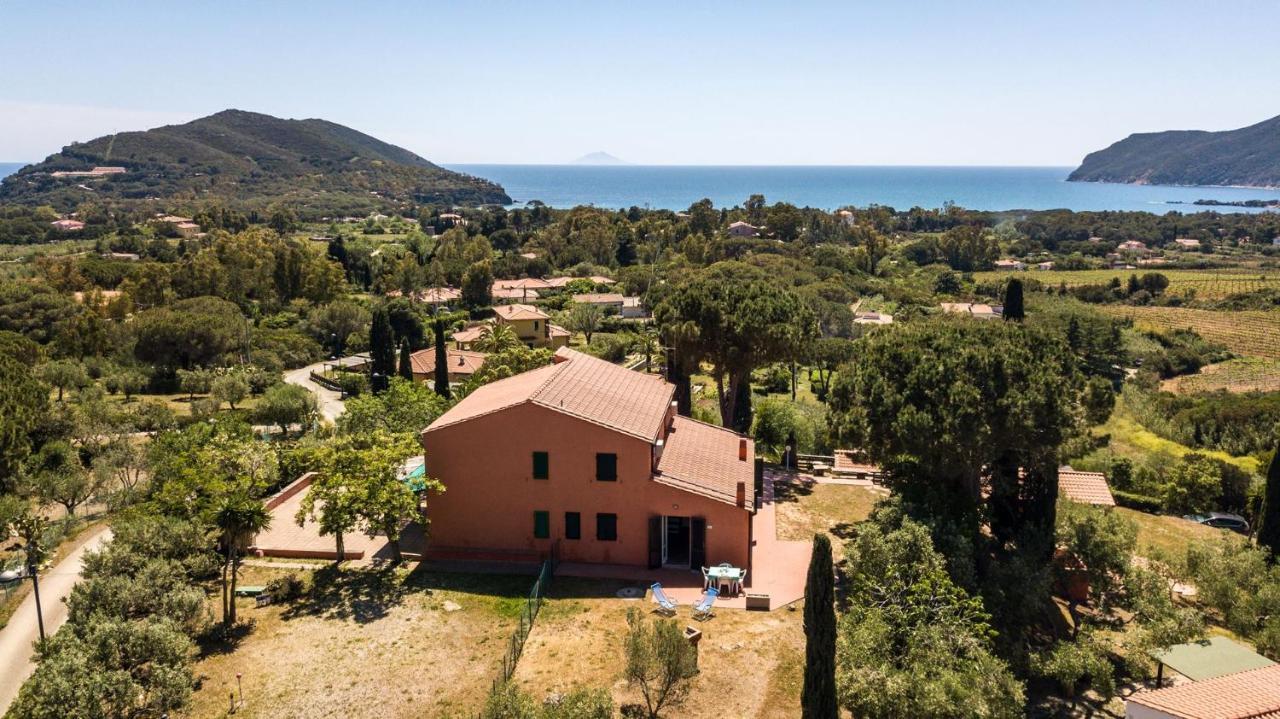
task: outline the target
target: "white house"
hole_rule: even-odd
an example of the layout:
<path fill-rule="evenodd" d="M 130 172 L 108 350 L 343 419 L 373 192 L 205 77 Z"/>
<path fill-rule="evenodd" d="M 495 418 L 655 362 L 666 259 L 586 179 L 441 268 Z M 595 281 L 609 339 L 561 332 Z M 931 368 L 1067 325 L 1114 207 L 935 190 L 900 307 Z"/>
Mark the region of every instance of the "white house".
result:
<path fill-rule="evenodd" d="M 1002 259 L 996 261 L 994 264 L 995 269 L 999 271 L 1021 271 L 1026 269 L 1026 264 L 1018 260 L 1010 259 Z"/>
<path fill-rule="evenodd" d="M 739 237 L 755 237 L 759 235 L 759 228 L 743 221 L 735 221 L 728 226 L 728 235 Z"/>

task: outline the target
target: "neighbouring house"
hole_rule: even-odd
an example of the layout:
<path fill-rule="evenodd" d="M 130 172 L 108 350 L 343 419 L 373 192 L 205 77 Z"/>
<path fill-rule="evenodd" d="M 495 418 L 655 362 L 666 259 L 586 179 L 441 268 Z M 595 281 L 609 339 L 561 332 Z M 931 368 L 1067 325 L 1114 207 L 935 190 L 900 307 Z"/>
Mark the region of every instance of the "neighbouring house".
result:
<path fill-rule="evenodd" d="M 1026 264 L 1018 260 L 1012 259 L 1003 259 L 995 261 L 994 265 L 996 271 L 1021 271 L 1026 269 Z"/>
<path fill-rule="evenodd" d="M 1154 258 L 1149 258 L 1139 259 L 1136 264 L 1140 267 L 1162 266 L 1169 263 L 1168 259 L 1161 257 L 1156 257 Z"/>
<path fill-rule="evenodd" d="M 873 311 L 856 312 L 853 320 L 854 324 L 873 325 L 884 325 L 893 323 L 893 316 L 889 314 Z"/>
<path fill-rule="evenodd" d="M 689 569 L 725 562 L 750 569 L 755 495 L 755 457 L 752 439 L 676 414 L 674 386 L 655 376 L 633 371 L 563 347 L 550 365 L 479 387 L 422 431 L 426 473 L 442 482 L 446 491 L 429 499 L 430 541 L 428 558 L 531 560 L 555 555 L 565 562 Z"/>
<path fill-rule="evenodd" d="M 523 259 L 533 260 L 538 258 L 538 254 L 534 252 L 523 252 L 525 253 L 520 253 L 520 257 L 525 258 Z"/>
<path fill-rule="evenodd" d="M 1271 719 L 1280 716 L 1280 665 L 1272 664 L 1267 666 L 1160 689 L 1134 692 L 1125 699 L 1125 719 Z"/>
<path fill-rule="evenodd" d="M 491 296 L 495 299 L 531 300 L 539 297 L 539 290 L 544 290 L 552 287 L 547 281 L 536 278 L 523 278 L 514 280 L 495 280 L 491 287 Z"/>
<path fill-rule="evenodd" d="M 458 226 L 466 226 L 468 223 L 464 217 L 456 213 L 443 213 L 439 215 L 439 220 L 447 224 L 451 227 Z"/>
<path fill-rule="evenodd" d="M 1147 245 L 1141 241 L 1133 240 L 1129 240 L 1121 243 L 1117 246 L 1118 251 L 1129 252 L 1144 253 L 1148 251 Z"/>
<path fill-rule="evenodd" d="M 586 277 L 560 276 L 546 279 L 547 287 L 553 289 L 561 289 L 565 287 L 576 280 L 584 279 L 588 280 L 597 285 L 610 285 L 616 283 L 613 279 L 608 277 L 596 275 Z"/>
<path fill-rule="evenodd" d="M 1075 502 L 1100 506 L 1115 506 L 1115 501 L 1111 492 L 1105 475 L 1101 473 L 1078 471 L 1068 466 L 1059 467 L 1058 487 L 1060 496 Z"/>
<path fill-rule="evenodd" d="M 414 300 L 435 306 L 441 306 L 461 300 L 461 292 L 457 289 L 445 286 L 428 288 L 414 293 Z M 402 295 L 401 290 L 392 290 L 386 293 L 391 297 L 398 297 Z"/>
<path fill-rule="evenodd" d="M 61 219 L 50 223 L 53 228 L 61 232 L 77 232 L 82 230 L 85 226 L 84 222 L 72 219 Z"/>
<path fill-rule="evenodd" d="M 480 323 L 452 333 L 451 340 L 456 348 L 460 350 L 469 350 L 474 342 L 483 336 L 488 323 Z"/>
<path fill-rule="evenodd" d="M 735 221 L 728 226 L 728 233 L 730 236 L 741 237 L 754 237 L 759 236 L 759 228 L 744 221 Z"/>
<path fill-rule="evenodd" d="M 1274 246 L 1280 246 L 1280 237 L 1275 237 L 1277 238 L 1273 238 L 1271 244 Z"/>
<path fill-rule="evenodd" d="M 201 234 L 202 230 L 201 226 L 193 222 L 184 222 L 173 225 L 180 237 L 185 238 L 195 237 Z"/>
<path fill-rule="evenodd" d="M 1003 307 L 978 303 L 949 303 L 945 302 L 941 304 L 941 308 L 944 313 L 960 314 L 975 317 L 982 319 L 998 319 L 1002 318 Z"/>
<path fill-rule="evenodd" d="M 623 307 L 625 298 L 621 293 L 585 293 L 583 294 L 576 294 L 572 296 L 572 302 L 579 304 L 585 304 L 596 305 L 607 311 L 620 315 Z"/>
<path fill-rule="evenodd" d="M 1181 249 L 1198 249 L 1202 246 L 1200 240 L 1192 238 L 1176 238 L 1173 243 Z"/>
<path fill-rule="evenodd" d="M 1052 261 L 1046 261 L 1035 264 L 1035 268 L 1038 270 L 1043 271 L 1048 271 L 1053 269 L 1056 264 Z"/>
<path fill-rule="evenodd" d="M 113 260 L 130 261 L 137 261 L 141 259 L 140 255 L 136 253 L 113 252 L 103 253 L 103 256 Z"/>
<path fill-rule="evenodd" d="M 494 321 L 511 326 L 521 341 L 531 348 L 549 348 L 554 349 L 568 345 L 570 332 L 550 323 L 550 316 L 533 306 L 524 304 L 512 304 L 494 306 L 495 317 Z"/>
<path fill-rule="evenodd" d="M 458 383 L 468 379 L 481 368 L 487 355 L 485 353 L 446 347 L 446 355 L 449 383 Z M 435 377 L 436 363 L 435 347 L 429 347 L 410 354 L 410 359 L 414 382 L 433 382 Z"/>
<path fill-rule="evenodd" d="M 644 319 L 649 317 L 648 311 L 644 305 L 643 298 L 636 296 L 624 296 L 621 312 L 621 316 L 625 319 Z"/>

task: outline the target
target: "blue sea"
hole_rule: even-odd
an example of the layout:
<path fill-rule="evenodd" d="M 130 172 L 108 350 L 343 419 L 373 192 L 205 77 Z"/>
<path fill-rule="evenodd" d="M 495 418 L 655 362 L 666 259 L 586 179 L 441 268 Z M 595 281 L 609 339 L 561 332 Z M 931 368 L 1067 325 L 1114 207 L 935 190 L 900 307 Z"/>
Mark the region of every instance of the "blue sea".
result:
<path fill-rule="evenodd" d="M 1230 207 L 1199 207 L 1189 204 L 1200 198 L 1227 201 L 1280 198 L 1280 190 L 1210 187 L 1181 187 L 1065 182 L 1073 167 L 777 166 L 613 166 L 460 164 L 448 168 L 499 182 L 518 205 L 536 199 L 554 207 L 593 205 L 608 208 L 643 207 L 680 210 L 705 197 L 718 207 L 742 204 L 751 194 L 763 194 L 768 202 L 781 201 L 830 210 L 843 206 L 887 205 L 901 210 L 916 206 L 936 209 L 949 201 L 966 208 L 983 210 L 1046 209 L 1147 211 L 1157 213 L 1211 209 L 1225 212 L 1249 210 Z"/>
<path fill-rule="evenodd" d="M 1168 211 L 1258 211 L 1231 207 L 1200 207 L 1190 204 L 1199 199 L 1230 201 L 1280 198 L 1280 189 L 1151 186 L 1098 183 L 1069 183 L 1064 180 L 1073 168 L 1057 167 L 756 166 L 608 166 L 462 164 L 448 168 L 499 182 L 518 205 L 537 199 L 555 208 L 588 205 L 609 208 L 643 207 L 680 210 L 703 198 L 710 198 L 717 207 L 741 204 L 752 194 L 763 194 L 768 202 L 781 201 L 825 209 L 876 204 L 905 209 L 915 206 L 938 208 L 948 201 L 969 209 L 989 210 L 1042 209 Z M 0 163 L 0 178 L 20 169 L 25 163 Z"/>

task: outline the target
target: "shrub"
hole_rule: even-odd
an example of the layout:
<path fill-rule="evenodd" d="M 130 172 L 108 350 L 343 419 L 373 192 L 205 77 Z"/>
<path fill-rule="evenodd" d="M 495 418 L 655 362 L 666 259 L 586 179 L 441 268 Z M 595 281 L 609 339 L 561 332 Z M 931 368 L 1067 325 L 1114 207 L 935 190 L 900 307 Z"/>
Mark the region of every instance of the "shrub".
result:
<path fill-rule="evenodd" d="M 302 595 L 304 588 L 304 583 L 297 575 L 292 572 L 283 576 L 274 578 L 265 585 L 265 592 L 271 596 L 273 601 L 280 602 L 290 602 Z"/>
<path fill-rule="evenodd" d="M 1158 513 L 1162 511 L 1163 507 L 1161 499 L 1141 494 L 1113 489 L 1112 494 L 1118 506 L 1124 507 L 1148 513 Z"/>

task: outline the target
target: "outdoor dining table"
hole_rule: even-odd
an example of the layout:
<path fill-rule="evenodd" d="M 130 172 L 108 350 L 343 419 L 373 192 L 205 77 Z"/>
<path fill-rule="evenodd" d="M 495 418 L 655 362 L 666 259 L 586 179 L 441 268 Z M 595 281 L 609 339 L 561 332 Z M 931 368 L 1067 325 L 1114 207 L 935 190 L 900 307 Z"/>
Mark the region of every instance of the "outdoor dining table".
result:
<path fill-rule="evenodd" d="M 729 566 L 714 566 L 707 569 L 707 578 L 718 586 L 723 583 L 727 582 L 730 586 L 730 593 L 736 593 L 742 576 L 742 569 Z"/>

